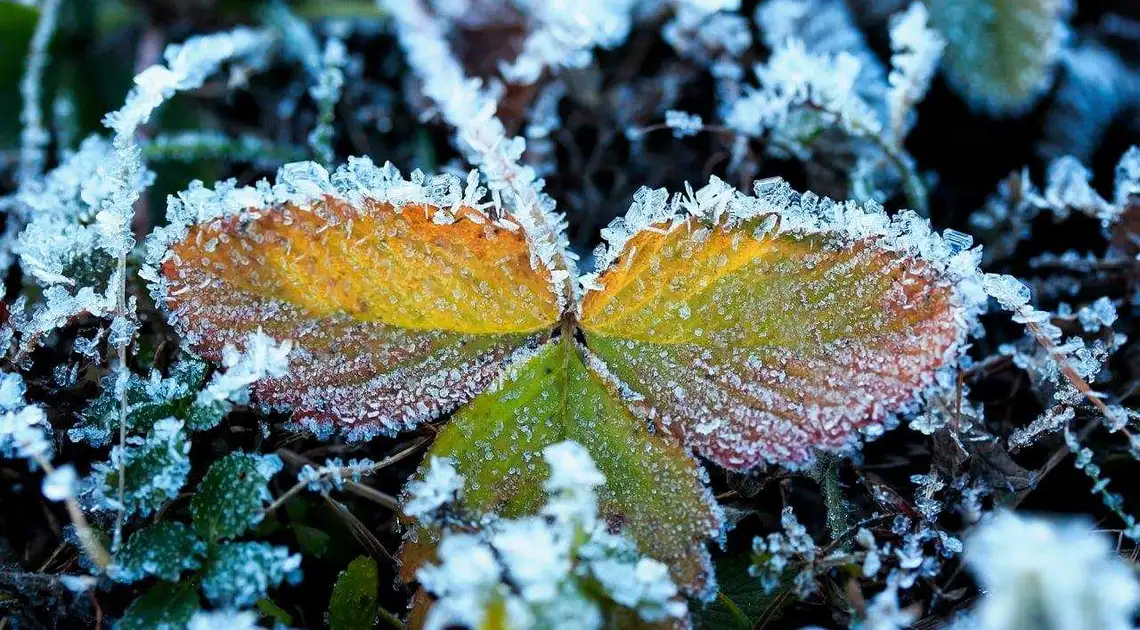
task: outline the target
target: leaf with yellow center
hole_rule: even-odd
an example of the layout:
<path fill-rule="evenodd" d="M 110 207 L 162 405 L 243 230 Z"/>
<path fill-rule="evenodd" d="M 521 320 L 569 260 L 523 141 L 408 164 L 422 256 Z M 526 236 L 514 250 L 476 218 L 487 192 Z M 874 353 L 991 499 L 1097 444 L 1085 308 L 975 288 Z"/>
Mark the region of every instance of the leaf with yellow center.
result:
<path fill-rule="evenodd" d="M 165 290 L 162 297 L 175 323 L 201 355 L 216 361 L 225 343 L 237 344 L 258 327 L 274 338 L 294 340 L 288 375 L 260 382 L 253 391 L 264 406 L 292 410 L 297 423 L 323 431 L 336 428 L 354 438 L 394 432 L 448 412 L 471 398 L 493 380 L 506 360 L 518 349 L 535 346 L 548 336 L 560 314 L 548 271 L 536 262 L 526 235 L 506 217 L 496 221 L 469 207 L 444 208 L 423 204 L 398 205 L 369 198 L 352 203 L 329 194 L 302 205 L 289 202 L 191 225 L 182 238 L 171 244 L 161 266 Z"/>
<path fill-rule="evenodd" d="M 460 505 L 466 512 L 480 515 L 492 512 L 506 518 L 536 513 L 548 503 L 543 484 L 551 472 L 540 454 L 549 445 L 573 439 L 586 448 L 607 482 L 598 489 L 599 515 L 613 530 L 626 533 L 645 555 L 660 560 L 671 568 L 675 582 L 690 593 L 701 594 L 710 585 L 709 558 L 705 542 L 719 531 L 720 521 L 709 493 L 703 488 L 703 473 L 684 447 L 668 436 L 653 435 L 627 409 L 605 378 L 581 361 L 580 348 L 564 338 L 543 346 L 532 359 L 509 371 L 503 382 L 464 406 L 438 436 L 424 462 L 430 462 L 433 456 L 451 458 L 465 481 Z M 410 579 L 416 569 L 431 556 L 424 551 L 422 543 L 403 553 L 403 575 Z"/>
<path fill-rule="evenodd" d="M 755 230 L 764 219 L 705 221 L 690 216 L 648 225 L 628 239 L 596 280 L 603 288 L 588 292 L 580 310 L 588 345 L 627 386 L 643 397 L 650 417 L 684 439 L 699 453 L 728 468 L 746 470 L 766 462 L 794 465 L 809 462 L 814 448 L 837 449 L 852 442 L 857 429 L 881 422 L 913 402 L 952 353 L 962 327 L 951 281 L 934 266 L 912 254 L 887 249 L 871 237 L 852 239 L 827 231 L 760 235 Z"/>

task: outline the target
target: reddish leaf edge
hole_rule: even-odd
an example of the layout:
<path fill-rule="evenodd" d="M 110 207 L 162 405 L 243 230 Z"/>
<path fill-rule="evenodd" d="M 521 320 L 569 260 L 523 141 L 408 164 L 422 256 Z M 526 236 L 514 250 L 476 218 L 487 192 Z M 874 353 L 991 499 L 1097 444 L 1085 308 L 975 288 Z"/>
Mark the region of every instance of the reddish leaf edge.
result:
<path fill-rule="evenodd" d="M 823 236 L 849 245 L 859 241 L 872 241 L 877 249 L 921 261 L 934 276 L 951 287 L 950 305 L 956 326 L 956 338 L 948 345 L 936 369 L 924 375 L 923 382 L 907 400 L 891 408 L 881 419 L 858 426 L 846 441 L 825 447 L 816 447 L 802 460 L 771 459 L 742 467 L 727 466 L 702 458 L 723 468 L 743 473 L 762 472 L 769 464 L 792 471 L 808 469 L 815 464 L 820 453 L 847 457 L 924 409 L 930 401 L 957 387 L 958 376 L 969 348 L 969 337 L 980 330 L 979 316 L 986 310 L 988 299 L 982 285 L 982 247 L 973 245 L 973 236 L 951 229 L 935 233 L 928 219 L 909 209 L 890 214 L 878 202 L 837 201 L 808 192 L 798 192 L 779 176 L 755 181 L 752 196 L 742 192 L 713 175 L 707 185 L 695 190 L 686 183 L 685 193 L 670 193 L 667 189 L 642 187 L 635 195 L 629 210 L 600 231 L 603 241 L 594 252 L 594 271 L 580 275 L 581 294 L 605 290 L 598 280 L 601 274 L 621 256 L 628 242 L 644 231 L 691 229 L 694 223 L 726 229 L 742 228 L 751 230 L 755 238 L 786 236 Z M 636 415 L 649 423 L 654 423 L 650 409 L 642 401 L 643 397 L 606 368 L 603 360 L 593 356 L 590 363 L 605 370 Z"/>

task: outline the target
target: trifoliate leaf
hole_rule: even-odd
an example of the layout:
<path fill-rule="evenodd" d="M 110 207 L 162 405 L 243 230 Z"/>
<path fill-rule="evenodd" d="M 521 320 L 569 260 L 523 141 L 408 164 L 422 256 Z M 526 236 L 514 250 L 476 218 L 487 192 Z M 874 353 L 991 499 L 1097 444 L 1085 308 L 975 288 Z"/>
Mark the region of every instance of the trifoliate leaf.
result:
<path fill-rule="evenodd" d="M 1066 21 L 1071 7 L 1069 0 L 928 0 L 931 22 L 947 41 L 944 57 L 944 71 L 950 85 L 977 109 L 997 114 L 1018 114 L 1031 107 L 1052 84 L 1055 66 L 1068 34 Z"/>
<path fill-rule="evenodd" d="M 206 546 L 188 526 L 177 522 L 161 521 L 156 524 L 135 532 L 115 556 L 113 564 L 108 568 L 108 573 L 114 580 L 125 583 L 131 583 L 151 575 L 167 581 L 177 581 L 183 572 L 201 568 L 201 559 L 206 555 Z"/>
<path fill-rule="evenodd" d="M 584 445 L 607 481 L 598 491 L 600 518 L 626 532 L 646 555 L 663 562 L 672 569 L 675 582 L 690 592 L 701 594 L 709 584 L 708 557 L 704 542 L 719 531 L 720 519 L 711 497 L 703 487 L 703 473 L 685 449 L 666 436 L 651 435 L 642 422 L 633 417 L 602 375 L 585 365 L 575 344 L 567 339 L 546 344 L 531 358 L 512 368 L 502 382 L 464 407 L 439 434 L 425 462 L 435 457 L 451 457 L 464 480 L 461 507 L 477 514 L 492 512 L 507 518 L 537 512 L 548 500 L 542 485 L 551 472 L 540 454 L 546 446 L 571 439 Z M 404 558 L 406 574 L 424 558 Z"/>
<path fill-rule="evenodd" d="M 282 463 L 276 455 L 259 455 L 236 452 L 229 454 L 212 465 L 201 482 L 191 503 L 191 511 L 194 525 L 199 534 L 208 541 L 231 538 L 241 535 L 261 520 L 263 509 L 273 498 L 267 487 L 271 477 L 282 469 Z"/>
<path fill-rule="evenodd" d="M 214 606 L 240 608 L 251 606 L 284 581 L 296 584 L 300 579 L 301 555 L 291 554 L 288 548 L 257 542 L 226 542 L 211 549 L 201 581 L 202 593 Z"/>
<path fill-rule="evenodd" d="M 953 362 L 965 336 L 967 313 L 977 309 L 958 289 L 958 267 L 976 275 L 976 251 L 959 252 L 931 232 L 927 223 L 910 212 L 889 219 L 881 209 L 797 197 L 782 183 L 759 184 L 758 198 L 746 197 L 716 180 L 684 204 L 665 205 L 665 195 L 643 194 L 630 217 L 605 232 L 617 242 L 598 257 L 605 266 L 584 299 L 580 313 L 589 348 L 636 394 L 644 397 L 647 417 L 686 439 L 697 452 L 726 467 L 743 471 L 767 462 L 804 466 L 815 448 L 838 449 L 854 442 L 856 430 L 888 421 L 893 413 L 908 409 L 934 381 L 937 370 Z"/>
<path fill-rule="evenodd" d="M 373 627 L 377 608 L 378 586 L 378 569 L 375 561 L 366 555 L 353 560 L 339 576 L 333 589 L 329 605 L 329 626 L 331 630 L 369 630 Z"/>
<path fill-rule="evenodd" d="M 155 423 L 145 437 L 127 437 L 125 450 L 115 445 L 109 461 L 94 464 L 91 479 L 91 494 L 96 505 L 103 510 L 117 510 L 119 502 L 119 468 L 122 461 L 125 470 L 124 513 L 129 517 L 134 515 L 147 516 L 155 513 L 177 496 L 185 484 L 190 470 L 190 445 L 183 423 L 173 418 L 166 418 Z"/>
<path fill-rule="evenodd" d="M 171 205 L 175 223 L 150 242 L 162 270 L 156 286 L 158 301 L 169 309 L 173 322 L 202 355 L 215 361 L 225 343 L 237 343 L 259 328 L 275 339 L 292 339 L 295 345 L 289 374 L 260 382 L 253 390 L 256 399 L 267 406 L 293 410 L 295 422 L 323 433 L 336 429 L 355 439 L 393 432 L 433 418 L 467 401 L 494 379 L 509 354 L 546 336 L 560 314 L 549 271 L 540 264 L 524 232 L 508 214 L 496 219 L 470 205 L 478 196 L 470 184 L 465 195 L 458 178 L 404 181 L 391 166 L 379 170 L 366 160 L 354 160 L 331 176 L 312 162 L 285 166 L 273 191 L 220 186 L 216 192 L 193 187 Z"/>
<path fill-rule="evenodd" d="M 115 626 L 117 630 L 184 630 L 193 615 L 199 608 L 199 600 L 193 583 L 187 581 L 175 584 L 158 583 L 137 599 L 127 608 L 122 617 Z"/>

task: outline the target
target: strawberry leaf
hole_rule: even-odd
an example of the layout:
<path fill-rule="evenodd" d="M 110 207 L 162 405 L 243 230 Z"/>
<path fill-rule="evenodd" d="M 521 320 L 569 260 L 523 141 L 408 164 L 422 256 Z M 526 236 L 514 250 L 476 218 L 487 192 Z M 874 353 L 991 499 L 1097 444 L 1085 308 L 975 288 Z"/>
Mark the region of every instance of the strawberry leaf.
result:
<path fill-rule="evenodd" d="M 578 346 L 565 339 L 542 346 L 533 357 L 514 366 L 497 386 L 479 396 L 463 408 L 439 434 L 425 462 L 434 456 L 453 458 L 457 470 L 465 479 L 461 509 L 478 514 L 492 512 L 508 518 L 537 512 L 548 500 L 542 485 L 551 472 L 539 453 L 550 444 L 572 439 L 584 445 L 608 481 L 598 491 L 601 518 L 630 536 L 645 554 L 670 566 L 677 584 L 701 595 L 710 584 L 709 557 L 704 542 L 720 530 L 719 514 L 703 483 L 703 473 L 687 451 L 672 440 L 648 433 L 644 424 L 631 414 L 603 376 L 583 363 Z M 404 576 L 409 576 L 431 553 L 421 548 L 404 554 Z"/>
<path fill-rule="evenodd" d="M 908 212 L 890 220 L 878 206 L 861 207 L 794 195 L 784 183 L 758 183 L 758 198 L 746 197 L 716 180 L 694 195 L 667 206 L 664 191 L 642 193 L 630 215 L 606 232 L 615 246 L 597 257 L 605 266 L 585 297 L 580 313 L 588 345 L 631 390 L 644 397 L 648 416 L 686 439 L 697 452 L 728 468 L 746 470 L 766 462 L 801 466 L 811 461 L 814 448 L 837 449 L 854 443 L 857 430 L 877 426 L 911 407 L 959 353 L 973 305 L 961 270 L 976 275 L 977 252 L 931 234 L 925 221 Z"/>
<path fill-rule="evenodd" d="M 174 322 L 201 355 L 216 361 L 225 343 L 238 343 L 259 327 L 275 339 L 293 339 L 295 348 L 288 375 L 264 380 L 254 387 L 255 397 L 267 407 L 293 410 L 295 422 L 325 434 L 336 428 L 353 439 L 394 432 L 431 419 L 467 401 L 493 380 L 511 353 L 546 337 L 560 315 L 550 273 L 532 250 L 525 232 L 507 214 L 496 218 L 475 207 L 482 192 L 470 180 L 465 191 L 456 177 L 403 180 L 392 166 L 377 170 L 368 160 L 354 160 L 331 176 L 313 163 L 291 164 L 280 171 L 275 188 L 234 189 L 231 183 L 211 192 L 195 186 L 172 203 L 173 227 L 159 232 L 151 242 L 154 290 Z"/>

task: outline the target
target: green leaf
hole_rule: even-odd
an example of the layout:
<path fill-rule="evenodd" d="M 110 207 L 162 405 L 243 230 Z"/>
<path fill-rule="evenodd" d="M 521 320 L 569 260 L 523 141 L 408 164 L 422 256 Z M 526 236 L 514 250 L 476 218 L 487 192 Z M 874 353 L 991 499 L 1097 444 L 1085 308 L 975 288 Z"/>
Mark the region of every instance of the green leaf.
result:
<path fill-rule="evenodd" d="M 251 606 L 266 596 L 269 590 L 284 581 L 295 583 L 300 579 L 300 555 L 290 553 L 288 548 L 260 542 L 228 542 L 217 546 L 211 550 L 201 581 L 202 593 L 215 606 L 242 608 Z"/>
<path fill-rule="evenodd" d="M 752 560 L 749 553 L 731 555 L 720 558 L 715 563 L 718 581 L 717 598 L 697 614 L 697 626 L 709 630 L 751 630 L 763 618 L 770 620 L 785 599 L 782 590 L 767 594 L 757 579 L 748 573 Z"/>
<path fill-rule="evenodd" d="M 205 362 L 189 355 L 184 355 L 170 368 L 170 377 L 164 378 L 157 372 L 152 372 L 151 378 L 145 379 L 132 373 L 129 378 L 126 390 L 127 407 L 127 431 L 131 434 L 144 434 L 160 420 L 171 417 L 186 420 L 189 430 L 204 430 L 216 425 L 220 417 L 212 405 L 202 406 L 195 403 L 196 396 L 204 384 L 209 365 Z M 113 376 L 103 383 L 102 393 L 80 414 L 80 421 L 67 433 L 72 441 L 83 441 L 93 446 L 103 446 L 117 439 L 121 404 L 113 383 Z"/>
<path fill-rule="evenodd" d="M 240 536 L 261 520 L 263 507 L 273 499 L 268 489 L 269 479 L 282 469 L 282 463 L 276 455 L 260 455 L 234 452 L 215 462 L 205 475 L 191 503 L 191 512 L 195 528 L 208 542 Z"/>
<path fill-rule="evenodd" d="M 92 493 L 94 501 L 101 509 L 116 509 L 118 504 L 119 462 L 123 462 L 125 473 L 124 512 L 128 518 L 135 515 L 148 516 L 155 513 L 177 496 L 184 485 L 190 470 L 189 452 L 190 443 L 183 428 L 183 423 L 173 418 L 157 421 L 144 438 L 128 437 L 126 449 L 115 446 L 110 461 L 97 463 L 93 468 L 94 483 Z"/>
<path fill-rule="evenodd" d="M 38 19 L 38 9 L 10 1 L 0 0 L 0 84 L 6 87 L 0 93 L 0 147 L 13 147 L 18 144 L 20 129 L 19 115 L 22 105 L 20 94 L 16 88 L 22 77 L 29 44 Z"/>
<path fill-rule="evenodd" d="M 1047 91 L 1053 80 L 1054 69 L 1068 33 L 1067 22 L 1069 3 L 1061 0 L 929 0 L 928 5 L 932 24 L 947 39 L 943 60 L 943 70 L 949 84 L 975 108 L 995 114 L 1019 114 L 1030 108 Z"/>
<path fill-rule="evenodd" d="M 377 608 L 378 586 L 378 571 L 376 563 L 371 557 L 361 556 L 351 562 L 338 578 L 333 590 L 329 605 L 329 625 L 331 630 L 367 630 L 373 627 Z"/>
<path fill-rule="evenodd" d="M 298 542 L 306 554 L 321 558 L 323 557 L 328 548 L 330 537 L 327 533 L 317 528 L 306 525 L 302 523 L 291 523 L 290 528 L 294 533 Z"/>
<path fill-rule="evenodd" d="M 269 598 L 263 598 L 258 601 L 256 606 L 259 611 L 264 617 L 268 617 L 278 624 L 288 627 L 293 625 L 293 617 Z"/>
<path fill-rule="evenodd" d="M 586 448 L 608 481 L 598 492 L 601 519 L 625 531 L 645 553 L 671 567 L 675 581 L 691 593 L 702 594 L 709 582 L 708 555 L 704 542 L 719 531 L 720 520 L 711 497 L 702 485 L 703 474 L 686 449 L 670 439 L 648 433 L 645 423 L 632 415 L 604 378 L 583 363 L 578 346 L 566 339 L 546 344 L 530 360 L 509 370 L 500 386 L 482 394 L 458 412 L 438 436 L 428 456 L 453 458 L 458 472 L 465 477 L 463 508 L 476 513 L 496 512 L 506 518 L 535 513 L 547 502 L 543 484 L 550 472 L 540 453 L 546 446 L 566 440 L 576 440 Z"/>
<path fill-rule="evenodd" d="M 151 575 L 167 581 L 177 581 L 183 572 L 200 568 L 202 559 L 206 553 L 206 546 L 188 526 L 177 522 L 163 521 L 151 526 L 141 529 L 134 533 L 116 555 L 113 563 L 107 571 L 114 580 L 125 583 L 131 583 Z"/>
<path fill-rule="evenodd" d="M 184 630 L 191 617 L 199 608 L 199 600 L 192 583 L 185 582 L 176 584 L 158 583 L 130 605 L 116 626 L 116 630 Z"/>

